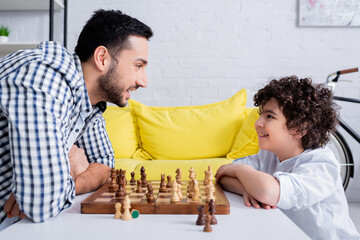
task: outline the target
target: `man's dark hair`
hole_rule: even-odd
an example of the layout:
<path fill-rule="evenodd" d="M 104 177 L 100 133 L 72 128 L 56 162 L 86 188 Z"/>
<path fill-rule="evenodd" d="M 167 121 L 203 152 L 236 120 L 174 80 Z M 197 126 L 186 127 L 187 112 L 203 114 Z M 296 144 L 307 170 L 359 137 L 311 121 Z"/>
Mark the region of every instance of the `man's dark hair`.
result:
<path fill-rule="evenodd" d="M 138 20 L 127 15 L 117 10 L 110 10 L 106 11 L 102 9 L 95 11 L 84 27 L 78 39 L 77 45 L 75 48 L 75 52 L 79 57 L 82 62 L 86 62 L 98 46 L 104 46 L 108 49 L 113 59 L 122 50 L 130 47 L 128 40 L 129 36 L 138 36 L 146 38 L 148 40 L 152 37 L 153 33 L 151 29 L 146 25 Z"/>
<path fill-rule="evenodd" d="M 286 119 L 286 124 L 290 133 L 305 133 L 305 135 L 301 138 L 304 149 L 314 149 L 325 145 L 329 140 L 330 131 L 334 131 L 338 121 L 338 106 L 334 103 L 331 91 L 319 84 L 312 84 L 312 80 L 307 78 L 299 79 L 295 76 L 288 77 L 285 77 L 278 80 L 275 79 L 270 81 L 268 85 L 258 91 L 254 96 L 255 106 L 259 106 L 260 114 L 265 104 L 272 98 L 276 100 Z"/>

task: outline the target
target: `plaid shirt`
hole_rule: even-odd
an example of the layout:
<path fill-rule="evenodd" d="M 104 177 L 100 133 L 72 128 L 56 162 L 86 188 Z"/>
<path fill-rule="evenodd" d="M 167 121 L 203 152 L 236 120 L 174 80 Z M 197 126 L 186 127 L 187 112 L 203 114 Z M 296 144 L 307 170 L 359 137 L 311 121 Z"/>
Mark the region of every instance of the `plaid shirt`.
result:
<path fill-rule="evenodd" d="M 113 167 L 114 156 L 112 147 L 105 129 L 105 121 L 102 114 L 106 107 L 105 102 L 92 106 L 88 95 L 83 76 L 80 60 L 76 55 L 70 55 L 60 44 L 53 42 L 41 42 L 37 49 L 21 50 L 0 59 L 0 224 L 6 217 L 3 207 L 12 192 L 22 212 L 35 222 L 41 222 L 56 215 L 62 210 L 69 207 L 75 196 L 75 184 L 69 173 L 70 167 L 68 153 L 70 147 L 74 144 L 83 149 L 90 163 L 97 162 Z"/>

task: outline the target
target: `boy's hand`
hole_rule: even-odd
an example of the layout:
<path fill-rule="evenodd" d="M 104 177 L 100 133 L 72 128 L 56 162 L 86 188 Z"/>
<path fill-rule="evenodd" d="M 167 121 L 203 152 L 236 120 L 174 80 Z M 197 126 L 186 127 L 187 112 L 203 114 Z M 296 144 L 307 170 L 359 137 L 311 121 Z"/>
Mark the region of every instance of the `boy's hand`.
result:
<path fill-rule="evenodd" d="M 268 204 L 261 203 L 258 201 L 247 192 L 244 189 L 243 193 L 243 197 L 244 203 L 247 207 L 251 207 L 252 206 L 257 209 L 260 209 L 258 208 L 263 207 L 265 209 L 274 209 L 277 207 L 275 206 L 271 206 Z"/>
<path fill-rule="evenodd" d="M 216 180 L 218 183 L 223 176 L 236 177 L 235 174 L 234 164 L 230 163 L 230 164 L 223 165 L 219 167 L 215 175 Z"/>

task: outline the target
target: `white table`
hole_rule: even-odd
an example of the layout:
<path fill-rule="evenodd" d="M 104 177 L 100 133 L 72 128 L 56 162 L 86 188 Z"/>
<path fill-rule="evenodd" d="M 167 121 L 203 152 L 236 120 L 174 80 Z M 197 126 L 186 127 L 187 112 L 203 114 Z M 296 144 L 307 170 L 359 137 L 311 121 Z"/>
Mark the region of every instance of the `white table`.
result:
<path fill-rule="evenodd" d="M 197 215 L 150 215 L 142 214 L 136 219 L 129 221 L 114 219 L 112 214 L 80 214 L 80 204 L 89 194 L 77 196 L 74 204 L 68 209 L 64 211 L 58 216 L 43 223 L 34 223 L 27 219 L 22 220 L 0 232 L 0 239 L 3 240 L 7 239 L 11 240 L 15 239 L 24 240 L 30 239 L 43 240 L 66 240 L 70 239 L 101 240 L 109 240 L 122 239 L 131 240 L 135 239 L 148 240 L 158 240 L 162 239 L 173 240 L 179 239 L 183 240 L 202 239 L 207 240 L 214 239 L 218 240 L 237 239 L 274 239 L 278 240 L 285 239 L 300 240 L 309 239 L 305 233 L 300 229 L 278 209 L 264 210 L 266 209 L 255 209 L 244 205 L 242 197 L 225 191 L 225 193 L 230 203 L 230 215 L 216 215 L 218 221 L 218 225 L 212 225 L 213 231 L 210 233 L 203 232 L 203 226 L 194 225 L 197 219 Z"/>

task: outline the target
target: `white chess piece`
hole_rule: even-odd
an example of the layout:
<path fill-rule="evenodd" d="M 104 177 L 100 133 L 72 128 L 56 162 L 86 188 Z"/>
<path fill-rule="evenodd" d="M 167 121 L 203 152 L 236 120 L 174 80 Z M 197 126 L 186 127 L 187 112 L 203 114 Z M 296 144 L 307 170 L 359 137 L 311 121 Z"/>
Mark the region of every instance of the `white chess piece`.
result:
<path fill-rule="evenodd" d="M 115 204 L 115 213 L 114 218 L 116 219 L 120 219 L 122 215 L 121 212 L 121 202 L 120 204 L 119 202 Z"/>
<path fill-rule="evenodd" d="M 174 203 L 178 202 L 180 201 L 179 197 L 177 193 L 178 192 L 178 188 L 177 185 L 178 185 L 175 180 L 172 183 L 172 193 L 171 202 Z"/>
<path fill-rule="evenodd" d="M 197 185 L 194 189 L 194 193 L 192 197 L 192 200 L 195 201 L 199 201 L 200 200 L 199 196 L 200 196 L 199 188 Z"/>
<path fill-rule="evenodd" d="M 128 195 L 125 196 L 127 197 L 125 197 L 123 205 L 124 211 L 123 216 L 122 214 L 121 219 L 127 221 L 127 220 L 131 220 L 132 218 L 132 214 L 131 216 L 130 209 L 131 205 L 130 204 L 130 200 Z"/>
<path fill-rule="evenodd" d="M 181 200 L 183 196 L 182 197 L 182 192 L 181 191 L 182 187 L 181 184 L 177 184 L 177 193 L 180 200 Z"/>
<path fill-rule="evenodd" d="M 209 184 L 208 186 L 207 184 L 207 195 L 206 202 L 210 202 L 210 201 L 212 198 L 215 202 L 215 199 L 214 194 L 215 190 L 214 186 Z"/>

